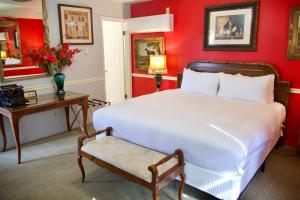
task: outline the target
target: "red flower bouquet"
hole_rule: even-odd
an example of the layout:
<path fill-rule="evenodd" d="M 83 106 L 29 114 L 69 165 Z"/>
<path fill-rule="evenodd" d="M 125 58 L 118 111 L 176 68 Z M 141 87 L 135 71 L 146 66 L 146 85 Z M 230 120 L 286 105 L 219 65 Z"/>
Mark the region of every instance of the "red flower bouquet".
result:
<path fill-rule="evenodd" d="M 38 65 L 45 68 L 49 74 L 61 73 L 66 66 L 70 66 L 72 64 L 72 60 L 75 54 L 77 54 L 81 51 L 77 48 L 71 50 L 69 47 L 69 44 L 63 44 L 61 45 L 56 46 L 58 47 L 53 47 L 48 50 L 44 49 L 34 50 L 30 50 L 28 53 L 29 58 L 30 58 Z"/>

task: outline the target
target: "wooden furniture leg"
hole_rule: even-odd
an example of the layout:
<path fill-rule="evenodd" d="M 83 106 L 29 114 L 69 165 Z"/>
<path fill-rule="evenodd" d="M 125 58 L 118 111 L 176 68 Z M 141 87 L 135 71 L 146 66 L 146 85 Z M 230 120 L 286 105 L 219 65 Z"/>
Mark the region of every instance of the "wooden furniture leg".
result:
<path fill-rule="evenodd" d="M 185 182 L 186 178 L 185 174 L 180 174 L 180 180 L 181 178 L 180 182 L 178 194 L 178 199 L 181 200 L 182 200 L 182 195 Z"/>
<path fill-rule="evenodd" d="M 87 126 L 87 121 L 88 105 L 88 98 L 84 98 L 84 99 L 81 105 L 82 106 L 82 110 L 83 120 L 82 124 L 85 134 L 88 135 Z"/>
<path fill-rule="evenodd" d="M 21 162 L 21 149 L 19 133 L 19 120 L 20 118 L 16 116 L 10 116 L 9 118 L 12 129 L 13 134 L 14 136 L 16 147 L 18 158 L 18 164 L 22 163 Z"/>
<path fill-rule="evenodd" d="M 78 156 L 77 160 L 78 162 L 79 167 L 82 175 L 82 184 L 85 180 L 85 173 L 84 168 L 82 162 L 82 156 Z"/>
<path fill-rule="evenodd" d="M 159 192 L 158 191 L 154 191 L 152 192 L 153 200 L 159 200 Z"/>
<path fill-rule="evenodd" d="M 63 109 L 65 109 L 65 113 L 67 126 L 68 131 L 71 131 L 70 123 L 69 110 L 69 106 L 67 106 Z"/>
<path fill-rule="evenodd" d="M 3 116 L 4 115 L 0 114 L 0 126 L 3 138 L 3 146 L 4 144 L 3 148 L 3 152 L 7 151 L 6 150 L 7 140 L 4 124 L 3 120 Z"/>

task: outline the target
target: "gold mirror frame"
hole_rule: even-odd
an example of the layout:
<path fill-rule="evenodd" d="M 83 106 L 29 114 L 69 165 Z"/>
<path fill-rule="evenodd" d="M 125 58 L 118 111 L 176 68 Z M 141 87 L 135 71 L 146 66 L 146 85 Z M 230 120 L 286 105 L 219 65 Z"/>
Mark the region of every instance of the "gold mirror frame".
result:
<path fill-rule="evenodd" d="M 41 0 L 42 2 L 42 11 L 44 31 L 44 38 L 45 48 L 48 49 L 50 48 L 49 32 L 48 19 L 48 13 L 46 5 L 46 0 Z M 2 82 L 9 82 L 11 81 L 22 80 L 36 78 L 49 76 L 47 72 L 46 73 L 31 75 L 26 75 L 22 77 L 14 78 L 5 79 L 3 75 L 2 65 L 0 62 L 1 83 Z"/>

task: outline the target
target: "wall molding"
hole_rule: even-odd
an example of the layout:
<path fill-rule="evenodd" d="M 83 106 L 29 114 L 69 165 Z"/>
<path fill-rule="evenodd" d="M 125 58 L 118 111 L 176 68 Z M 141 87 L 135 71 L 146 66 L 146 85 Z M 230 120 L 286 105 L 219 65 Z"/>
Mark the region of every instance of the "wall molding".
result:
<path fill-rule="evenodd" d="M 85 84 L 93 82 L 102 81 L 104 81 L 104 76 L 99 76 L 90 78 L 85 79 L 81 79 L 68 81 L 65 82 L 65 86 L 68 86 L 80 84 Z M 32 86 L 26 87 L 24 87 L 24 90 L 40 90 L 51 89 L 55 87 L 56 86 L 52 83 L 53 84 L 44 84 Z"/>
<path fill-rule="evenodd" d="M 147 78 L 154 78 L 154 75 L 146 74 L 136 73 L 132 73 L 133 78 L 134 77 Z M 168 80 L 177 81 L 177 77 L 173 76 L 163 76 L 164 81 L 165 80 Z M 295 94 L 300 94 L 300 88 L 291 88 L 290 93 Z"/>
<path fill-rule="evenodd" d="M 298 88 L 291 88 L 291 91 L 289 91 L 293 94 L 300 94 L 300 89 Z"/>
<path fill-rule="evenodd" d="M 132 74 L 133 77 L 149 78 L 153 79 L 154 77 L 154 75 L 148 74 L 133 73 Z M 177 77 L 175 76 L 163 76 L 161 77 L 165 80 L 168 80 L 177 81 Z"/>

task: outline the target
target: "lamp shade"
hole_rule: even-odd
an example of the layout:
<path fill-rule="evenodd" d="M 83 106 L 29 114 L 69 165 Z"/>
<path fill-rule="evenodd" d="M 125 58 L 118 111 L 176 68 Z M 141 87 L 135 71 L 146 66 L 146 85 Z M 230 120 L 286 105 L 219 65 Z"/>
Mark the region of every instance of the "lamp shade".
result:
<path fill-rule="evenodd" d="M 7 52 L 5 51 L 0 51 L 0 55 L 1 57 L 0 58 L 5 60 L 7 57 Z"/>
<path fill-rule="evenodd" d="M 163 74 L 167 73 L 166 58 L 166 56 L 164 55 L 151 55 L 150 58 L 150 65 L 148 69 L 148 73 L 151 74 Z"/>
<path fill-rule="evenodd" d="M 7 40 L 6 36 L 6 32 L 0 32 L 0 41 L 6 41 Z"/>

